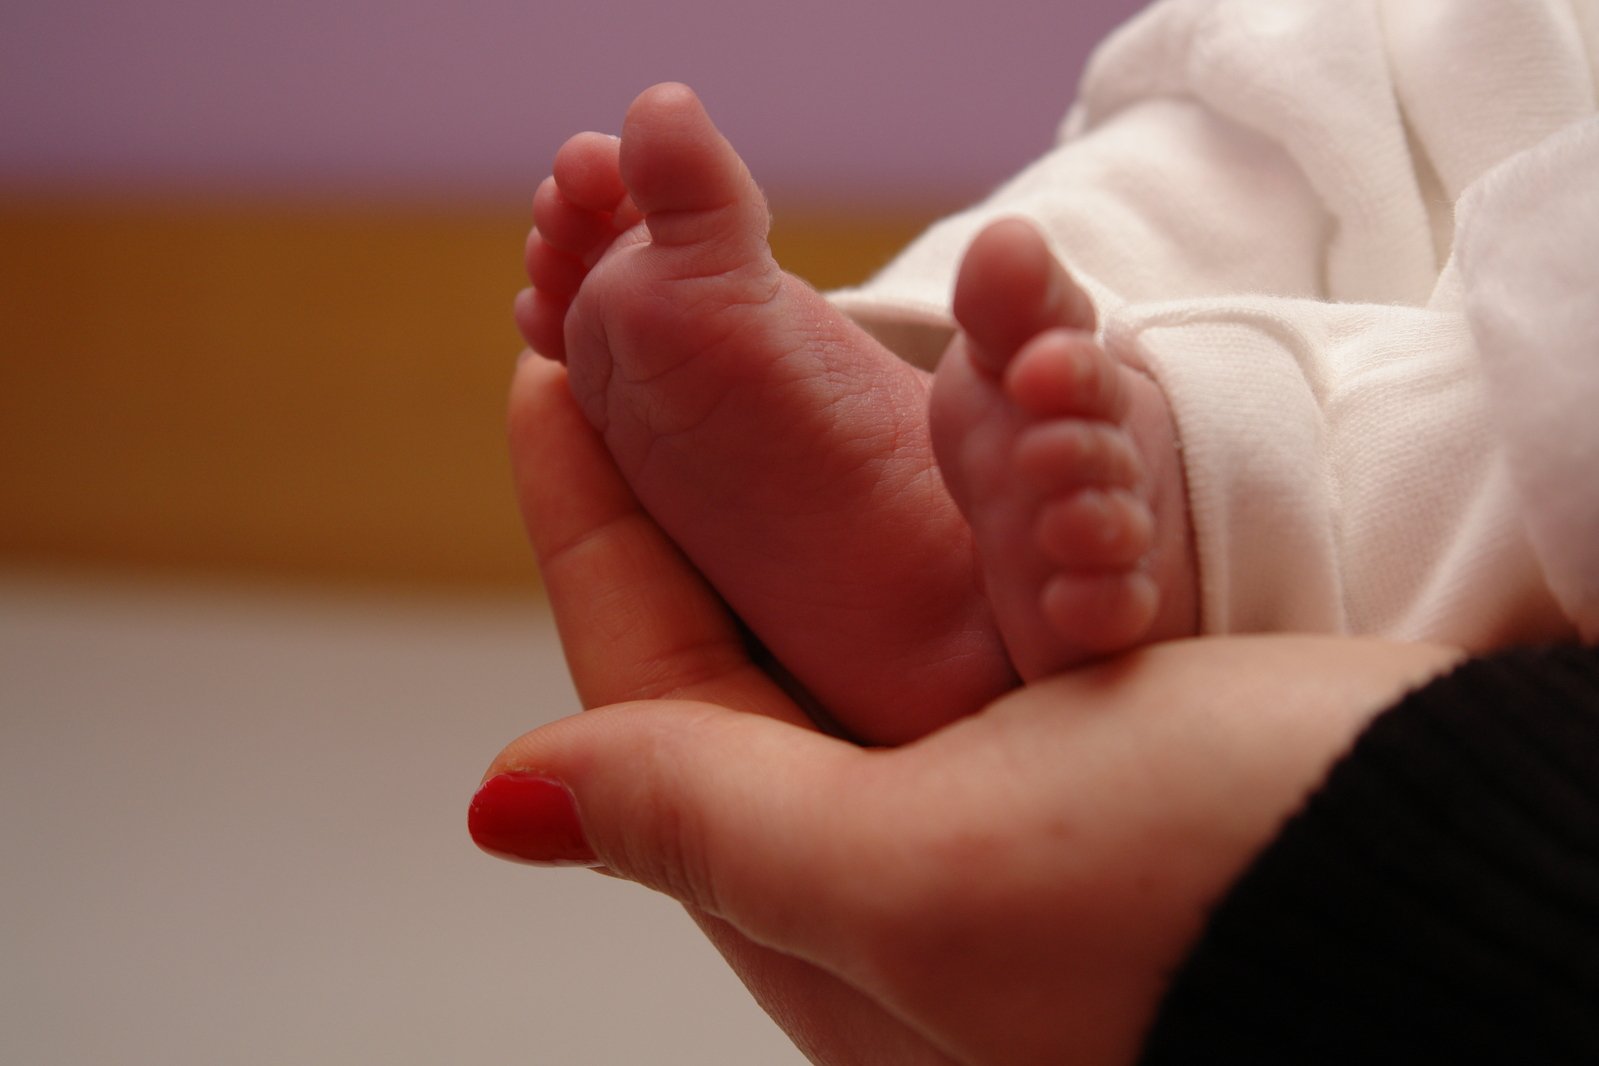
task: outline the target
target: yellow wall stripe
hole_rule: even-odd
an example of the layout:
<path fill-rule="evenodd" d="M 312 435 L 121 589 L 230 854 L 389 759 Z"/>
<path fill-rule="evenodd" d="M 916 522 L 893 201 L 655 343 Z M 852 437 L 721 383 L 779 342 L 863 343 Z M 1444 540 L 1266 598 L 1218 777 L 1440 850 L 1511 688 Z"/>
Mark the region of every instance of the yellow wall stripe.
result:
<path fill-rule="evenodd" d="M 509 318 L 527 220 L 520 213 L 490 210 L 350 209 L 224 204 L 58 202 L 12 198 L 0 209 L 0 561 L 25 561 L 528 590 L 535 584 L 512 502 L 503 443 L 503 392 L 519 344 Z M 929 216 L 878 218 L 865 213 L 781 217 L 773 239 L 783 262 L 823 288 L 860 279 L 915 233 Z"/>

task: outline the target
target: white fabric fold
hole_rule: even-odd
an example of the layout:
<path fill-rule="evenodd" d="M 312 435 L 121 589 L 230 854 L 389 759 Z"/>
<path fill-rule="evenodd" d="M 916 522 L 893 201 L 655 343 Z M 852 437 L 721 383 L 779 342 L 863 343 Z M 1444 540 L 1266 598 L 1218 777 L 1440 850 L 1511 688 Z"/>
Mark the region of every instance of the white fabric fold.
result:
<path fill-rule="evenodd" d="M 908 360 L 930 367 L 953 332 L 949 298 L 962 252 L 981 227 L 1003 215 L 1031 218 L 1096 301 L 1107 342 L 1145 365 L 1166 389 L 1179 427 L 1199 555 L 1205 631 L 1293 629 L 1452 640 L 1476 648 L 1569 632 L 1574 623 L 1599 640 L 1599 416 L 1599 382 L 1596 353 L 1599 167 L 1573 128 L 1593 129 L 1599 0 L 1167 0 L 1154 4 L 1101 46 L 1056 148 L 978 205 L 934 226 L 873 280 L 832 299 Z"/>
<path fill-rule="evenodd" d="M 1464 304 L 1494 403 L 1494 412 L 1529 535 L 1554 594 L 1588 641 L 1599 641 L 1599 119 L 1591 119 L 1502 164 L 1482 180 L 1461 203 L 1462 235 L 1458 251 Z"/>

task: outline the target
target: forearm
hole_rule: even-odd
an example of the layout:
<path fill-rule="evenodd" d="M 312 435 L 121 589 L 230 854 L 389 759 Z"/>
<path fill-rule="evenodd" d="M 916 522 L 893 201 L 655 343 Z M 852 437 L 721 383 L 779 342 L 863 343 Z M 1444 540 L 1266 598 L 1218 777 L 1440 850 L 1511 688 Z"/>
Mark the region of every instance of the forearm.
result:
<path fill-rule="evenodd" d="M 1599 650 L 1558 647 L 1475 660 L 1415 693 L 1376 721 L 1215 911 L 1204 936 L 1174 979 L 1141 1060 L 1145 1065 L 1191 1062 L 1267 1063 L 1599 1061 L 1599 859 Z"/>

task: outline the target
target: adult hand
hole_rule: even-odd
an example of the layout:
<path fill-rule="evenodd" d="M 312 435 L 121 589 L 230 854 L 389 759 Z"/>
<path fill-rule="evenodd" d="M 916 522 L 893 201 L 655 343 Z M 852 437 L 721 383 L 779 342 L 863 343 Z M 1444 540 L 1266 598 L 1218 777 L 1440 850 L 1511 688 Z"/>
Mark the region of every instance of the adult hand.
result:
<path fill-rule="evenodd" d="M 1197 937 L 1209 909 L 1371 716 L 1458 657 L 1447 648 L 1308 638 L 1211 639 L 1155 647 L 1013 693 L 980 713 L 901 749 L 867 751 L 813 731 L 795 705 L 752 663 L 726 610 L 634 501 L 567 398 L 561 368 L 527 360 L 513 390 L 512 429 L 521 497 L 577 685 L 590 712 L 524 735 L 496 758 L 473 808 L 474 834 L 487 848 L 529 859 L 584 859 L 685 902 L 775 1020 L 818 1063 L 1131 1063 L 1171 974 Z"/>

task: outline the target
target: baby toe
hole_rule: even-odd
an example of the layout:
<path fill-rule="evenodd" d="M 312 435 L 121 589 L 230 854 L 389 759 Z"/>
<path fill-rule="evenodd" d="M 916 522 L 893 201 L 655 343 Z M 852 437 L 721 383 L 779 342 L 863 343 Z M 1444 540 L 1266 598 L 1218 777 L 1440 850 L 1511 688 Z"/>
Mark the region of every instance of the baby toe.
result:
<path fill-rule="evenodd" d="M 1041 495 L 1057 495 L 1084 488 L 1135 488 L 1142 484 L 1145 476 L 1144 462 L 1129 433 L 1119 424 L 1077 419 L 1057 419 L 1029 425 L 1017 438 L 1012 457 L 1015 473 L 1022 483 Z"/>
<path fill-rule="evenodd" d="M 1125 418 L 1128 408 L 1128 391 L 1122 378 L 1126 372 L 1089 333 L 1071 330 L 1050 330 L 1033 339 L 1020 351 L 1005 375 L 1004 387 L 1011 400 L 1030 415 L 1041 418 L 1071 416 L 1116 421 Z"/>
<path fill-rule="evenodd" d="M 552 176 L 541 183 L 534 196 L 533 211 L 535 226 L 542 240 L 552 247 L 585 261 L 597 249 L 603 248 L 616 234 L 609 215 L 580 207 L 567 200 Z"/>
<path fill-rule="evenodd" d="M 552 247 L 535 229 L 529 236 L 525 252 L 525 264 L 527 276 L 536 289 L 558 299 L 569 300 L 579 289 L 586 273 L 585 265 L 575 256 Z"/>
<path fill-rule="evenodd" d="M 554 181 L 566 200 L 574 206 L 598 213 L 613 213 L 627 194 L 620 173 L 619 154 L 620 139 L 613 136 L 589 132 L 578 134 L 568 140 L 558 151 L 552 168 Z"/>
<path fill-rule="evenodd" d="M 518 293 L 514 306 L 514 317 L 522 337 L 534 351 L 547 358 L 563 362 L 566 356 L 564 333 L 568 304 L 536 289 L 525 289 Z"/>
<path fill-rule="evenodd" d="M 1102 575 L 1059 574 L 1052 578 L 1042 590 L 1040 605 L 1046 619 L 1065 641 L 1093 654 L 1107 654 L 1121 651 L 1138 643 L 1147 635 L 1157 613 L 1159 596 L 1154 580 L 1141 571 Z"/>
<path fill-rule="evenodd" d="M 1118 490 L 1077 492 L 1050 502 L 1040 509 L 1035 525 L 1035 543 L 1046 559 L 1057 566 L 1073 571 L 1090 571 L 1128 569 L 1138 565 L 1151 549 L 1154 539 L 1154 523 L 1148 505 L 1133 493 Z"/>

